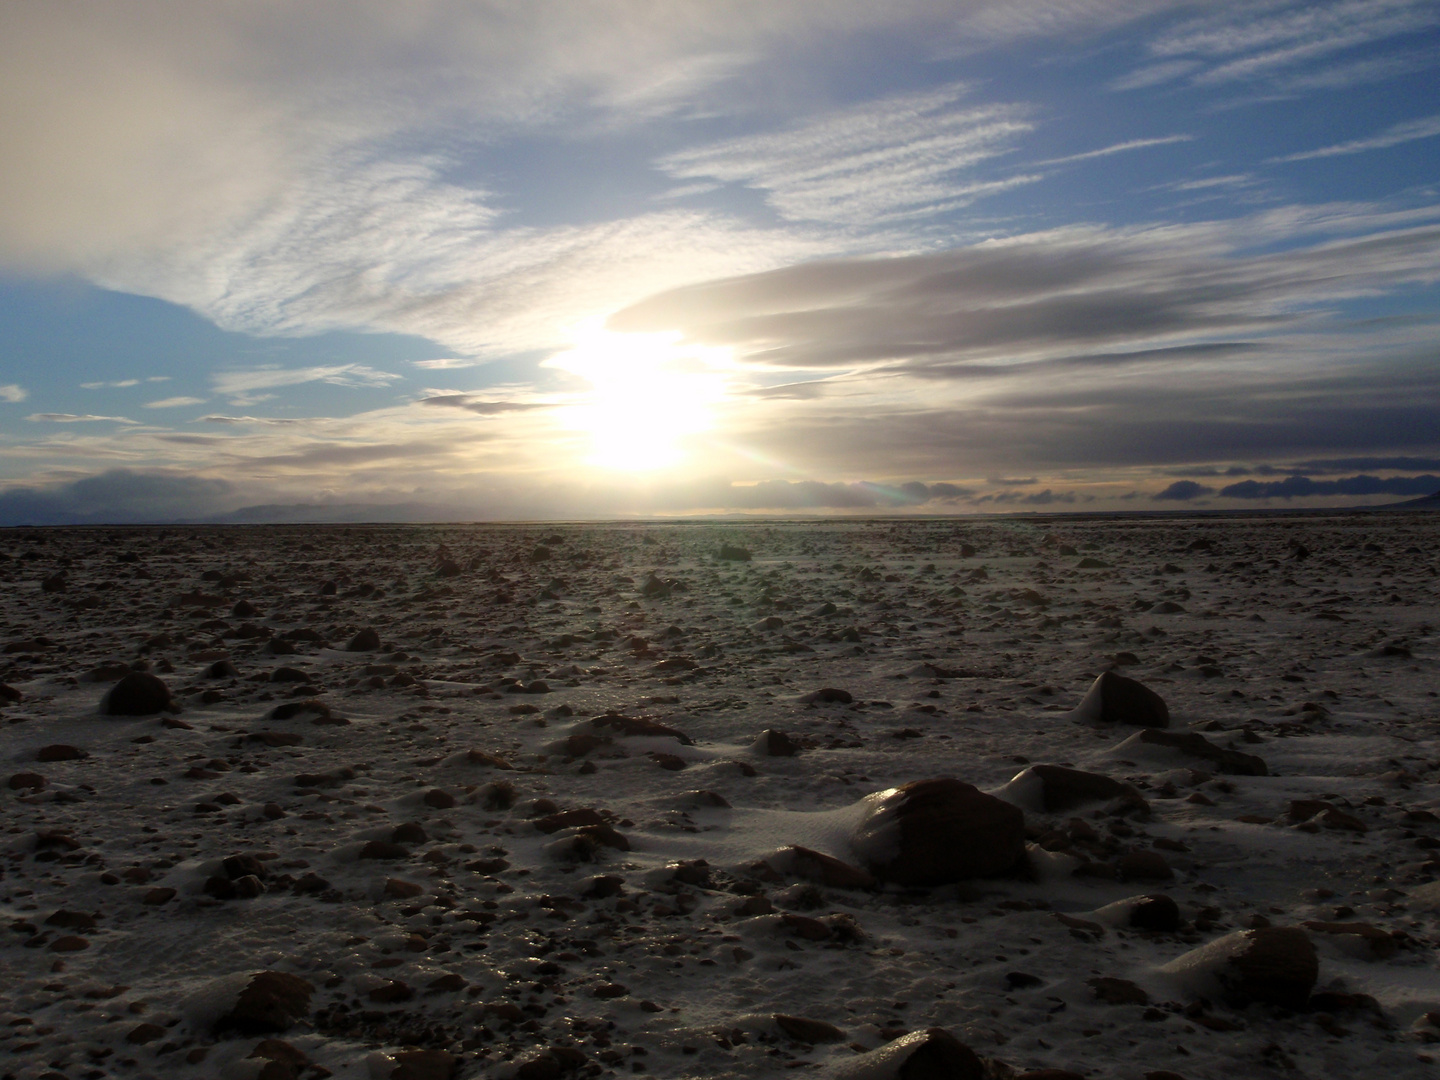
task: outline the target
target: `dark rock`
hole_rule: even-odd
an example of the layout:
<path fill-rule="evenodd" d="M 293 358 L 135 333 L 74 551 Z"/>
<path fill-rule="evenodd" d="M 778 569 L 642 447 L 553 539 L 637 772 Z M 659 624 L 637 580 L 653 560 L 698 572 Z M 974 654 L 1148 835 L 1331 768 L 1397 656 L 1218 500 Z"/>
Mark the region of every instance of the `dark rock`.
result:
<path fill-rule="evenodd" d="M 248 600 L 242 598 L 232 607 L 231 612 L 233 616 L 243 618 L 249 618 L 261 615 L 261 610 Z"/>
<path fill-rule="evenodd" d="M 1163 881 L 1172 879 L 1174 875 L 1168 863 L 1158 852 L 1146 850 L 1129 852 L 1118 859 L 1116 865 L 1117 871 L 1121 880 L 1136 880 Z"/>
<path fill-rule="evenodd" d="M 37 773 L 23 772 L 12 775 L 7 783 L 10 790 L 39 792 L 44 790 L 47 783 L 45 778 Z"/>
<path fill-rule="evenodd" d="M 811 849 L 796 844 L 779 849 L 768 861 L 777 869 L 783 872 L 787 869 L 802 878 L 828 887 L 850 889 L 871 889 L 878 883 L 874 875 L 863 869 Z"/>
<path fill-rule="evenodd" d="M 227 659 L 215 661 L 207 667 L 202 677 L 209 679 L 232 678 L 239 677 L 240 672 L 233 662 Z"/>
<path fill-rule="evenodd" d="M 312 678 L 302 670 L 288 666 L 283 666 L 274 670 L 269 677 L 270 681 L 276 683 L 292 682 L 297 683 L 307 683 Z"/>
<path fill-rule="evenodd" d="M 359 859 L 376 860 L 392 860 L 408 858 L 410 853 L 408 848 L 398 843 L 376 840 L 371 840 L 364 844 L 358 855 Z"/>
<path fill-rule="evenodd" d="M 345 646 L 345 650 L 351 652 L 367 652 L 378 651 L 381 647 L 381 642 L 378 633 L 372 628 L 365 628 L 356 633 Z"/>
<path fill-rule="evenodd" d="M 0 704 L 11 704 L 21 702 L 24 696 L 22 692 L 6 683 L 0 683 Z"/>
<path fill-rule="evenodd" d="M 1220 961 L 1214 971 L 1228 1003 L 1241 1007 L 1253 1001 L 1299 1010 L 1304 1007 L 1318 976 L 1318 959 L 1315 947 L 1304 930 L 1292 927 L 1269 927 L 1235 932 L 1184 955 L 1167 966 L 1167 970 L 1185 970 L 1192 967 L 1208 968 Z"/>
<path fill-rule="evenodd" d="M 110 689 L 102 703 L 102 713 L 113 716 L 145 716 L 167 711 L 178 712 L 179 708 L 166 684 L 156 676 L 146 672 L 131 671 L 123 677 Z"/>
<path fill-rule="evenodd" d="M 1095 977 L 1087 981 L 1097 999 L 1107 1004 L 1118 1005 L 1149 1005 L 1149 996 L 1141 987 L 1128 980 L 1109 977 Z"/>
<path fill-rule="evenodd" d="M 231 1031 L 244 1035 L 264 1034 L 284 1031 L 309 1014 L 309 1004 L 314 988 L 309 982 L 292 974 L 270 971 L 256 973 L 239 995 L 234 1005 L 215 1022 L 214 1031 L 216 1035 Z"/>
<path fill-rule="evenodd" d="M 1195 732 L 1170 732 L 1147 729 L 1132 736 L 1117 748 L 1117 752 L 1123 752 L 1126 747 L 1132 744 L 1145 744 L 1175 749 L 1185 754 L 1212 762 L 1220 772 L 1239 775 L 1267 776 L 1269 771 L 1265 762 L 1257 756 L 1217 746 Z"/>
<path fill-rule="evenodd" d="M 1174 932 L 1180 928 L 1180 914 L 1179 907 L 1173 899 L 1163 894 L 1153 894 L 1142 897 L 1131 910 L 1129 917 L 1129 925 L 1137 929 L 1164 932 Z"/>
<path fill-rule="evenodd" d="M 1139 682 L 1112 671 L 1105 671 L 1096 679 L 1076 710 L 1077 716 L 1092 723 L 1116 723 L 1151 728 L 1164 728 L 1169 726 L 1169 709 L 1162 697 Z"/>
<path fill-rule="evenodd" d="M 1043 807 L 1046 812 L 1069 810 L 1086 803 L 1119 800 L 1138 806 L 1146 806 L 1146 801 L 1134 786 L 1104 775 L 1053 765 L 1042 764 L 1028 767 L 1010 781 L 1009 787 L 1019 788 L 1026 783 L 1026 777 L 1036 777 L 1043 786 Z"/>
<path fill-rule="evenodd" d="M 969 1047 L 942 1028 L 932 1028 L 903 1037 L 901 1042 L 914 1045 L 916 1049 L 906 1057 L 896 1073 L 897 1080 L 983 1080 L 988 1074 L 981 1060 Z"/>
<path fill-rule="evenodd" d="M 389 1080 L 452 1080 L 459 1068 L 460 1059 L 447 1051 L 435 1049 L 412 1049 L 399 1051 L 392 1055 L 397 1065 L 389 1074 Z"/>
<path fill-rule="evenodd" d="M 625 737 L 666 737 L 673 738 L 685 746 L 695 745 L 693 739 L 679 730 L 649 719 L 629 717 L 617 714 L 608 714 L 592 718 L 590 723 L 593 728 L 609 729 Z"/>
<path fill-rule="evenodd" d="M 849 704 L 853 702 L 853 696 L 847 691 L 841 688 L 827 687 L 812 692 L 804 696 L 803 700 L 807 703 L 828 703 Z"/>
<path fill-rule="evenodd" d="M 227 877 L 233 881 L 245 876 L 250 875 L 263 879 L 269 875 L 264 862 L 252 855 L 246 854 L 237 854 L 225 858 L 222 863 L 222 867 Z"/>
<path fill-rule="evenodd" d="M 423 844 L 429 840 L 429 836 L 421 825 L 415 822 L 407 822 L 398 825 L 393 829 L 390 838 L 391 842 L 403 844 Z"/>
<path fill-rule="evenodd" d="M 1024 816 L 1018 808 L 953 778 L 940 778 L 913 782 L 868 797 L 866 811 L 852 834 L 852 844 L 867 868 L 883 881 L 912 886 L 932 886 L 978 877 L 998 876 L 1014 869 L 1024 856 Z"/>
<path fill-rule="evenodd" d="M 773 1021 L 784 1034 L 797 1041 L 813 1044 L 843 1042 L 847 1036 L 842 1030 L 827 1022 L 782 1014 L 773 1014 Z"/>
<path fill-rule="evenodd" d="M 800 745 L 784 732 L 773 729 L 765 729 L 757 739 L 754 746 L 759 752 L 768 756 L 795 756 L 800 749 Z"/>
<path fill-rule="evenodd" d="M 721 560 L 730 561 L 752 561 L 752 551 L 738 545 L 722 544 L 717 557 Z"/>

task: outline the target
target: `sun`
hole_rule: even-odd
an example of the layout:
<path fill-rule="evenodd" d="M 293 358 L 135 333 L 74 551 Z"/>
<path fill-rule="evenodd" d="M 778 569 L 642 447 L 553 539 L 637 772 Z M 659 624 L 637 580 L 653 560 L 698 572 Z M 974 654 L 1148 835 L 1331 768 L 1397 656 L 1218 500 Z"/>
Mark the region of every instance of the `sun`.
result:
<path fill-rule="evenodd" d="M 686 457 L 686 440 L 711 428 L 714 407 L 725 394 L 727 372 L 733 364 L 728 350 L 683 343 L 679 332 L 628 334 L 596 329 L 583 333 L 573 348 L 552 357 L 545 364 L 585 379 L 591 387 L 567 412 L 568 425 L 588 435 L 591 444 L 587 464 L 602 468 L 631 472 L 651 471 L 675 466 Z"/>

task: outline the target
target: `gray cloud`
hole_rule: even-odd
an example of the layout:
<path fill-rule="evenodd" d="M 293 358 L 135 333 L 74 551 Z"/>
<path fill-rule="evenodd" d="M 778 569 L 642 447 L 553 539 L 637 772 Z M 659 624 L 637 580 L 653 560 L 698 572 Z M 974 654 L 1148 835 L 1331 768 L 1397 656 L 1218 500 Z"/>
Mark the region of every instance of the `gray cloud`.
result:
<path fill-rule="evenodd" d="M 1170 500 L 1177 501 L 1188 501 L 1214 492 L 1215 488 L 1190 480 L 1178 480 L 1160 492 L 1151 497 L 1155 500 L 1160 501 Z"/>
<path fill-rule="evenodd" d="M 1300 475 L 1293 475 L 1279 481 L 1245 481 L 1223 488 L 1220 493 L 1222 497 L 1241 499 L 1285 499 L 1327 496 L 1369 496 L 1373 495 L 1422 496 L 1440 492 L 1440 476 L 1426 474 L 1421 476 L 1380 478 L 1372 475 L 1362 474 L 1354 476 L 1330 480 L 1316 480 Z"/>
<path fill-rule="evenodd" d="M 480 399 L 473 395 L 460 393 L 453 394 L 440 394 L 420 399 L 417 403 L 425 406 L 455 408 L 483 415 L 498 415 L 506 413 L 529 411 L 551 407 L 543 403 L 531 403 L 507 401 L 492 401 Z"/>

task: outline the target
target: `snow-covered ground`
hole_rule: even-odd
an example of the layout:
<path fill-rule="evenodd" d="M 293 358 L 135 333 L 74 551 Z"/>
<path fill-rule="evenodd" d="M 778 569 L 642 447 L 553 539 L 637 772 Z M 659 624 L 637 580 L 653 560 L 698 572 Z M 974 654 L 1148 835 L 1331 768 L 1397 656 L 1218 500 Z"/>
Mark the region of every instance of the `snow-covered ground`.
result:
<path fill-rule="evenodd" d="M 1434 627 L 1440 616 L 1440 518 L 1419 513 L 1290 517 L 520 526 L 16 530 L 0 535 L 0 680 L 23 696 L 4 705 L 0 1077 L 355 1077 L 771 1076 L 806 1068 L 827 1076 L 896 1077 L 927 1029 L 946 1029 L 1002 1077 L 1048 1067 L 1115 1078 L 1434 1077 L 1440 1052 L 1440 683 Z M 835 868 L 781 849 L 796 844 L 860 868 L 899 833 L 861 825 L 866 795 L 933 777 L 954 777 L 1022 806 L 1029 848 L 1014 872 L 928 888 L 835 887 Z M 1319 957 L 1313 998 L 1286 1006 L 1236 997 L 1233 959 L 1263 927 L 1301 927 Z M 1165 699 L 1174 731 L 1261 759 L 1265 773 L 1144 739 L 1079 703 L 1107 669 L 1139 681 Z M 1130 795 L 1048 811 L 1038 774 L 1013 776 L 1046 763 L 1128 782 Z M 182 711 L 121 718 L 101 711 L 125 664 L 149 670 L 173 693 Z M 1173 929 L 1137 928 L 1129 898 L 1163 893 L 1178 905 Z M 261 971 L 299 976 L 310 993 L 242 992 Z M 750 561 L 717 558 L 724 544 L 749 549 Z M 367 627 L 379 648 L 346 648 Z"/>

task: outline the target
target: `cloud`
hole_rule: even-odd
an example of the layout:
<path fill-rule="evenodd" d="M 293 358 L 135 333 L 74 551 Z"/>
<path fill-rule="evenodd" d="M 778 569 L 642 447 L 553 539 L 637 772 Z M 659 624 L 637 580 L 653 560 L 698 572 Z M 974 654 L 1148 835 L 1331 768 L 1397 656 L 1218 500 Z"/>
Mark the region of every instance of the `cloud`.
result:
<path fill-rule="evenodd" d="M 1273 163 L 1294 162 L 1361 153 L 1372 150 L 1388 148 L 1408 142 L 1440 136 L 1440 114 L 1395 124 L 1378 135 L 1367 138 L 1354 140 L 1314 150 L 1266 159 Z"/>
<path fill-rule="evenodd" d="M 1215 488 L 1190 480 L 1178 480 L 1160 492 L 1152 496 L 1153 500 L 1160 501 L 1170 500 L 1177 501 L 1189 501 L 1214 492 Z"/>
<path fill-rule="evenodd" d="M 145 408 L 169 408 L 204 404 L 209 399 L 185 396 L 178 396 L 145 403 Z"/>
<path fill-rule="evenodd" d="M 47 412 L 31 414 L 26 417 L 27 420 L 37 422 L 64 423 L 100 422 L 111 422 L 128 425 L 134 425 L 139 423 L 124 417 L 84 414 Z"/>
<path fill-rule="evenodd" d="M 446 370 L 472 367 L 482 362 L 472 358 L 441 358 L 434 359 L 411 361 L 414 366 L 429 370 Z"/>
<path fill-rule="evenodd" d="M 1391 456 L 1387 457 L 1360 457 L 1321 459 L 1298 462 L 1292 471 L 1300 473 L 1318 473 L 1359 470 L 1390 470 L 1416 472 L 1433 470 L 1440 471 L 1440 457 Z"/>
<path fill-rule="evenodd" d="M 15 487 L 0 493 L 0 525 L 55 525 L 94 522 L 119 523 L 163 522 L 204 516 L 221 508 L 233 489 L 226 481 L 179 474 L 118 469 L 90 477 L 45 488 Z"/>
<path fill-rule="evenodd" d="M 17 384 L 5 384 L 0 386 L 0 402 L 11 403 L 18 403 L 27 399 L 28 393 L 24 388 Z"/>
<path fill-rule="evenodd" d="M 769 205 L 786 220 L 871 225 L 937 214 L 967 205 L 980 197 L 1039 180 L 1039 176 L 1018 176 L 992 182 L 959 175 L 1008 150 L 1017 138 L 1033 129 L 1025 106 L 1004 104 L 960 105 L 969 88 L 958 84 L 852 106 L 783 132 L 745 137 L 667 155 L 657 164 L 674 179 L 739 184 L 764 192 Z"/>
<path fill-rule="evenodd" d="M 1157 62 L 1130 76 L 1130 89 L 1188 75 L 1194 84 L 1213 85 L 1282 77 L 1286 70 L 1320 61 L 1346 51 L 1429 30 L 1440 23 L 1440 15 L 1427 0 L 1331 0 L 1327 2 L 1278 3 L 1258 15 L 1251 4 L 1226 7 L 1168 29 L 1150 43 L 1149 51 Z"/>
<path fill-rule="evenodd" d="M 420 399 L 417 403 L 421 405 L 461 409 L 481 415 L 498 415 L 506 413 L 528 411 L 553 407 L 544 403 L 480 400 L 473 395 L 461 393 L 446 393 Z"/>
<path fill-rule="evenodd" d="M 302 424 L 307 421 L 294 418 L 265 418 L 249 416 L 231 416 L 214 414 L 205 416 L 199 418 L 199 422 L 233 425 L 248 424 L 271 426 L 290 426 Z"/>
<path fill-rule="evenodd" d="M 1375 495 L 1420 496 L 1429 495 L 1440 491 L 1440 476 L 1428 474 L 1418 476 L 1380 478 L 1373 475 L 1361 474 L 1332 480 L 1314 480 L 1301 475 L 1292 475 L 1280 481 L 1245 481 L 1225 487 L 1219 492 L 1222 497 L 1250 500 L 1261 499 L 1285 499 L 1330 496 L 1371 496 Z"/>
<path fill-rule="evenodd" d="M 96 381 L 81 383 L 80 388 L 85 389 L 118 388 L 126 388 L 139 385 L 140 380 L 136 378 L 112 381 Z"/>
<path fill-rule="evenodd" d="M 1000 487 L 1015 487 L 1035 485 L 1039 482 L 1037 477 L 1022 477 L 1018 478 L 1004 477 L 993 477 L 986 480 L 989 485 Z"/>
<path fill-rule="evenodd" d="M 216 392 L 225 395 L 246 395 L 257 391 L 316 382 L 345 387 L 384 387 L 401 376 L 358 364 L 343 364 L 291 369 L 268 367 L 218 373 L 212 381 Z"/>
<path fill-rule="evenodd" d="M 1033 162 L 1037 166 L 1043 166 L 1070 163 L 1098 158 L 1129 151 L 1184 142 L 1193 141 L 1194 135 L 1178 134 L 1171 136 L 1130 140 L 1102 148 L 1061 157 Z"/>
<path fill-rule="evenodd" d="M 994 362 L 993 376 L 1012 363 L 1092 351 L 1123 359 L 1123 353 L 1235 335 L 1272 334 L 1299 323 L 1308 308 L 1409 283 L 1428 283 L 1440 276 L 1440 225 L 1426 223 L 1353 237 L 1343 235 L 1366 215 L 1314 215 L 1302 207 L 1230 221 L 1125 230 L 1076 227 L 976 244 L 933 254 L 816 262 L 669 290 L 614 314 L 607 325 L 618 331 L 681 331 L 696 342 L 733 348 L 744 361 L 766 367 L 832 369 L 880 366 L 968 377 L 967 365 Z M 1287 239 L 1287 250 L 1251 253 L 1256 245 Z M 1432 222 L 1440 208 L 1425 209 Z"/>
<path fill-rule="evenodd" d="M 1077 495 L 1071 491 L 1057 493 L 1048 488 L 1040 492 L 1028 493 L 1013 491 L 1004 491 L 983 496 L 973 500 L 978 504 L 990 503 L 1004 505 L 1014 504 L 1032 506 L 1044 506 L 1056 504 L 1072 504 L 1077 502 Z"/>

